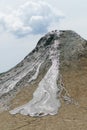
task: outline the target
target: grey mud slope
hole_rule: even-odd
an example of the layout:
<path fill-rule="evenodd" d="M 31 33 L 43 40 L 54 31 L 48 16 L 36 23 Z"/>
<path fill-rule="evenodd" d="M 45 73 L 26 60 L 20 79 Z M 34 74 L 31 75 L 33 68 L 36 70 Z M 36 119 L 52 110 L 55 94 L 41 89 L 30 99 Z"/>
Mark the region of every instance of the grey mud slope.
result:
<path fill-rule="evenodd" d="M 7 103 L 8 100 L 8 102 L 20 91 L 21 91 L 22 88 L 25 88 L 35 81 L 37 81 L 37 77 L 45 70 L 46 67 L 46 73 L 39 83 L 38 86 L 40 90 L 44 90 L 43 92 L 41 91 L 41 95 L 44 95 L 46 90 L 46 94 L 47 98 L 45 100 L 43 97 L 43 102 L 48 103 L 44 101 L 49 101 L 50 103 L 49 105 L 50 107 L 51 103 L 49 100 L 49 97 L 53 98 L 52 99 L 52 103 L 55 98 L 53 97 L 59 96 L 55 94 L 53 95 L 55 96 L 51 97 L 50 91 L 55 93 L 59 90 L 56 83 L 59 77 L 59 67 L 62 71 L 64 68 L 71 67 L 78 67 L 80 60 L 83 57 L 87 58 L 87 41 L 82 38 L 76 33 L 73 31 L 68 30 L 64 31 L 63 30 L 61 31 L 53 31 L 47 34 L 40 39 L 35 48 L 30 54 L 25 57 L 23 61 L 22 61 L 16 66 L 7 72 L 2 74 L 0 74 L 0 104 Z M 52 111 L 48 112 L 46 112 L 45 107 L 43 111 L 41 106 L 38 112 L 37 110 L 36 105 L 34 110 L 32 111 L 36 111 L 37 115 L 41 113 L 42 115 L 46 113 L 50 113 L 51 114 L 56 113 L 60 105 L 57 105 Z M 54 82 L 53 83 L 54 89 L 52 87 L 50 83 L 49 85 L 49 80 Z M 33 97 L 35 97 L 32 101 L 33 102 L 36 97 L 36 93 L 39 90 L 37 89 Z M 60 104 L 59 101 L 60 100 L 54 101 L 59 104 Z M 48 92 L 47 88 L 48 85 L 50 89 L 51 88 Z M 27 113 L 33 113 L 33 116 L 35 113 L 27 111 Z M 24 106 L 24 111 L 21 111 L 25 113 L 25 108 Z M 41 86 L 44 86 L 45 83 L 46 88 Z M 40 101 L 42 98 L 42 96 L 40 96 Z M 55 72 L 55 76 L 53 76 L 54 74 Z M 60 61 L 60 66 L 59 64 Z M 46 84 L 45 82 L 46 80 Z M 57 86 L 57 90 L 56 88 Z"/>
<path fill-rule="evenodd" d="M 60 100 L 56 97 L 59 95 L 57 95 L 60 90 L 60 89 L 57 84 L 57 82 L 59 75 L 59 54 L 60 54 L 58 50 L 59 42 L 55 40 L 53 45 L 51 47 L 49 51 L 49 58 L 51 59 L 52 63 L 51 67 L 50 68 L 44 77 L 40 82 L 37 89 L 36 90 L 33 95 L 33 99 L 28 103 L 22 106 L 11 111 L 9 112 L 12 114 L 20 113 L 24 115 L 37 116 L 41 116 L 49 114 L 52 115 L 57 114 L 58 110 L 58 109 L 60 106 Z"/>

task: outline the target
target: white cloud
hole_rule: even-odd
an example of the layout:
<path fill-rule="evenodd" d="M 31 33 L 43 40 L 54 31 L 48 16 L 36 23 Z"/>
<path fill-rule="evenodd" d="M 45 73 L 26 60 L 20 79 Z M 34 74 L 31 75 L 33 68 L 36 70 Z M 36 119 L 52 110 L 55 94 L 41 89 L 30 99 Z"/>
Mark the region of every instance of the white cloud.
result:
<path fill-rule="evenodd" d="M 25 35 L 32 34 L 41 34 L 47 32 L 49 26 L 54 22 L 59 22 L 60 19 L 63 18 L 63 14 L 59 11 L 52 7 L 52 6 L 45 2 L 40 1 L 36 2 L 29 1 L 27 2 L 23 5 L 20 6 L 17 10 L 9 12 L 10 13 L 0 13 L 0 25 L 3 26 L 4 30 L 5 30 L 12 33 L 18 37 L 27 36 Z"/>

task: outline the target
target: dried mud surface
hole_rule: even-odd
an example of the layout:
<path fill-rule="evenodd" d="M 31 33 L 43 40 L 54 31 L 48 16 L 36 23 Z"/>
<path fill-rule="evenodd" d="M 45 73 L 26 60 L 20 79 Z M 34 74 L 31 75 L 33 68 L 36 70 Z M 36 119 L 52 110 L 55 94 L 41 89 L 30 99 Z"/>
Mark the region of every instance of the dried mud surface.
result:
<path fill-rule="evenodd" d="M 0 130 L 86 130 L 87 128 L 87 59 L 82 58 L 80 62 L 79 60 L 79 64 L 77 68 L 67 68 L 62 70 L 61 72 L 63 77 L 63 81 L 65 86 L 69 93 L 79 104 L 78 106 L 71 104 L 67 105 L 62 99 L 62 106 L 60 109 L 58 114 L 54 116 L 47 116 L 39 118 L 33 118 L 28 116 L 24 116 L 19 114 L 15 115 L 10 115 L 8 111 L 0 114 Z M 38 81 L 34 84 L 29 87 L 26 87 L 26 89 L 22 89 L 21 92 L 18 93 L 15 99 L 11 102 L 12 104 L 11 109 L 13 109 L 13 108 L 21 105 L 27 102 L 32 98 L 32 94 L 36 88 Z"/>

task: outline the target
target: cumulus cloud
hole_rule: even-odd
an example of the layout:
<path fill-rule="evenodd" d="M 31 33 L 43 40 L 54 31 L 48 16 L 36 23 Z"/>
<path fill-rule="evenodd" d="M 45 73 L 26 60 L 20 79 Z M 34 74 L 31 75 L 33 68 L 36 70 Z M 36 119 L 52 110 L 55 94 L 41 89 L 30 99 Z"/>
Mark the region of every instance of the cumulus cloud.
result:
<path fill-rule="evenodd" d="M 57 10 L 47 3 L 45 2 L 40 1 L 36 2 L 32 1 L 29 1 L 27 2 L 23 5 L 22 5 L 17 9 L 14 11 L 10 11 L 12 12 L 5 14 L 7 13 L 0 13 L 0 25 L 3 26 L 4 30 L 5 30 L 12 33 L 18 37 L 22 37 L 25 36 L 29 34 L 41 34 L 47 32 L 49 26 L 54 22 L 59 22 L 60 19 L 64 17 L 62 13 L 58 10 Z"/>

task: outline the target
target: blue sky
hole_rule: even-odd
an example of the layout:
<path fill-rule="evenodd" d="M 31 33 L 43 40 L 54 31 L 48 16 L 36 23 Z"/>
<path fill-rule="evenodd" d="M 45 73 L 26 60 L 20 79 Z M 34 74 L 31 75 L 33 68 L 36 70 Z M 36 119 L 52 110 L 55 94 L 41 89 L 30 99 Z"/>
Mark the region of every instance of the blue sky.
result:
<path fill-rule="evenodd" d="M 44 0 L 44 4 L 43 1 L 35 0 L 14 0 L 16 1 L 8 0 L 0 0 L 0 72 L 2 72 L 6 71 L 14 66 L 19 62 L 35 47 L 37 42 L 41 36 L 48 32 L 49 30 L 58 29 L 70 29 L 75 31 L 80 34 L 83 38 L 87 39 L 87 1 L 85 0 Z M 33 1 L 33 5 L 32 3 Z"/>

